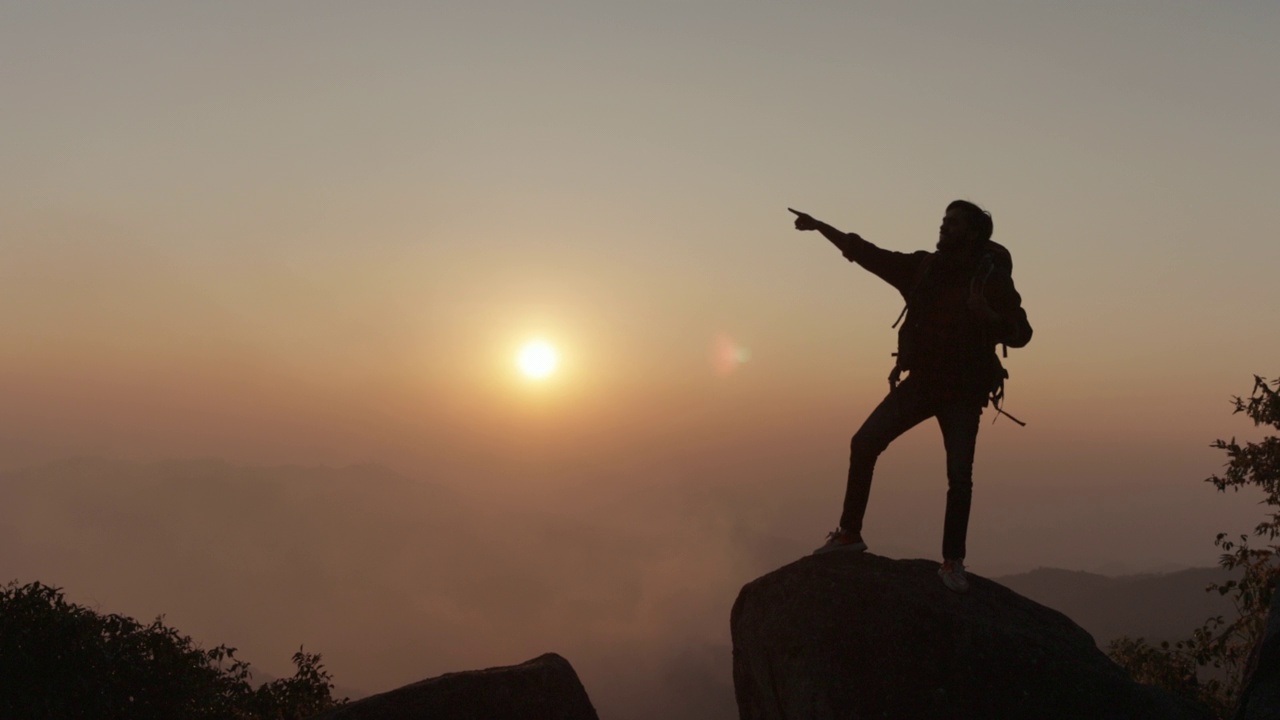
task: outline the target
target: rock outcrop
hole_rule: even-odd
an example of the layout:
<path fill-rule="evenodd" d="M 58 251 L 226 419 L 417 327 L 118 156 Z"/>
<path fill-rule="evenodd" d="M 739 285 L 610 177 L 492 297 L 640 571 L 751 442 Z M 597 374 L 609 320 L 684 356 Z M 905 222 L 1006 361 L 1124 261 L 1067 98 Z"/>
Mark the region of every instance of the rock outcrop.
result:
<path fill-rule="evenodd" d="M 1251 654 L 1248 671 L 1235 720 L 1273 720 L 1280 717 L 1280 590 L 1273 593 L 1264 634 Z"/>
<path fill-rule="evenodd" d="M 519 665 L 447 674 L 359 700 L 317 716 L 311 720 L 581 720 L 599 720 L 583 686 L 569 662 L 559 655 L 549 653 Z"/>
<path fill-rule="evenodd" d="M 801 559 L 749 583 L 740 591 L 731 616 L 735 691 L 741 720 L 819 720 L 843 718 L 968 718 L 1204 720 L 1207 714 L 1152 687 L 1136 684 L 1097 648 L 1091 636 L 1061 613 L 1035 603 L 994 582 L 973 575 L 971 592 L 962 596 L 945 589 L 936 574 L 937 563 L 923 560 L 893 560 L 874 555 L 840 552 Z"/>

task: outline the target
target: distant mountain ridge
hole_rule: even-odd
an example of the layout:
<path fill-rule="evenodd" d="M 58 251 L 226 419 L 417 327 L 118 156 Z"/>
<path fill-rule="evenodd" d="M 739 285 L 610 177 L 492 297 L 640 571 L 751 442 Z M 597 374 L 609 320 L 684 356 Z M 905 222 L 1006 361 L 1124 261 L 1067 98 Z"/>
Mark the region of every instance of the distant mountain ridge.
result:
<path fill-rule="evenodd" d="M 1092 573 L 1051 568 L 1039 568 L 1029 572 L 992 578 L 997 582 L 1031 599 L 1064 613 L 1092 634 L 1098 645 L 1104 649 L 1111 640 L 1124 635 L 1156 641 L 1185 639 L 1209 617 L 1234 614 L 1234 607 L 1228 597 L 1204 591 L 1210 584 L 1227 582 L 1232 575 L 1220 568 L 1196 568 L 1161 574 L 1149 573 L 1112 577 Z"/>

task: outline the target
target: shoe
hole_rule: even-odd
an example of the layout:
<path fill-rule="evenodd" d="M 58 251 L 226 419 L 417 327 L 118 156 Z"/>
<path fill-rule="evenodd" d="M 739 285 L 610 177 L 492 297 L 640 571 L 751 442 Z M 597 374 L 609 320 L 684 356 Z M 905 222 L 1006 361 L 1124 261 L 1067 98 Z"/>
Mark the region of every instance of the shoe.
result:
<path fill-rule="evenodd" d="M 814 555 L 822 554 L 836 551 L 861 552 L 867 550 L 867 545 L 861 538 L 859 534 L 846 531 L 838 529 L 828 534 L 826 542 L 814 551 Z"/>
<path fill-rule="evenodd" d="M 968 593 L 970 586 L 962 559 L 944 561 L 937 572 L 947 588 L 958 593 Z"/>

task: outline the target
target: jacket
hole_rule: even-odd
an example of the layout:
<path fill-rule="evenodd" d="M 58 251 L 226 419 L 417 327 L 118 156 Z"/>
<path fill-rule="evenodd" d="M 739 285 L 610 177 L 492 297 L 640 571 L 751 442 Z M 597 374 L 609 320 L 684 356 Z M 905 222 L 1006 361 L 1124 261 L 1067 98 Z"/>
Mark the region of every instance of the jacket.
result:
<path fill-rule="evenodd" d="M 996 345 L 1018 348 L 1027 345 L 1033 333 L 1012 278 L 1012 260 L 1007 248 L 988 240 L 968 249 L 906 253 L 884 250 L 854 234 L 847 234 L 844 242 L 836 244 L 845 256 L 890 284 L 901 293 L 906 304 L 898 334 L 897 367 L 918 378 L 959 389 L 993 393 L 1007 376 L 996 353 Z M 989 319 L 967 307 L 970 293 L 981 293 L 996 316 Z"/>

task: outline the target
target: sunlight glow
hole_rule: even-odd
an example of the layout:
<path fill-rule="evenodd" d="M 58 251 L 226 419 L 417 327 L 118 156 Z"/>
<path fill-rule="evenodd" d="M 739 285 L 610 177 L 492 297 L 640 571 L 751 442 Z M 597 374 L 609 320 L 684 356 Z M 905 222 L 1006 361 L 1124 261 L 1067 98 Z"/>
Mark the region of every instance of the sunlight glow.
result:
<path fill-rule="evenodd" d="M 556 349 L 549 343 L 543 340 L 535 340 L 529 342 L 522 347 L 517 356 L 516 363 L 521 373 L 530 379 L 539 380 L 549 377 L 557 369 L 559 358 Z"/>

